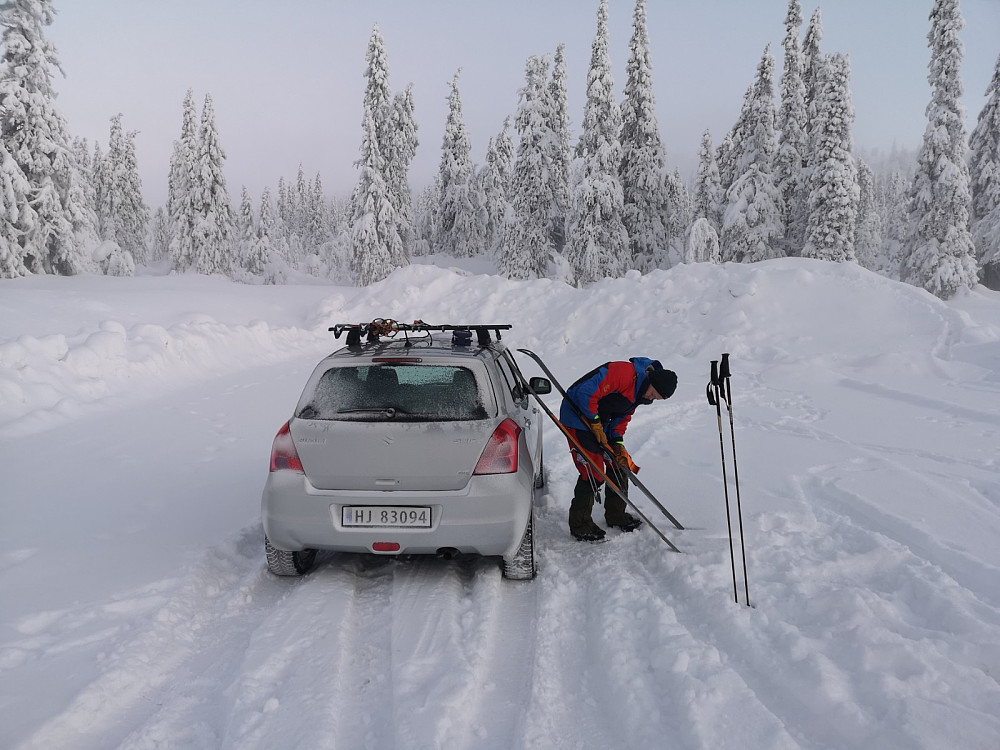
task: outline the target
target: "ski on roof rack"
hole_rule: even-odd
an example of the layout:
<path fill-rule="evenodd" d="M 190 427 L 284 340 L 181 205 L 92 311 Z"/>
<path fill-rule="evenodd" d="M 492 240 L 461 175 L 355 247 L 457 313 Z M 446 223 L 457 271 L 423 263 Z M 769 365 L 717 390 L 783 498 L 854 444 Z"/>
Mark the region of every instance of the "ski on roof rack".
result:
<path fill-rule="evenodd" d="M 408 343 L 410 333 L 425 333 L 451 331 L 469 331 L 476 331 L 479 346 L 487 346 L 491 343 L 490 332 L 493 332 L 498 340 L 502 338 L 499 331 L 512 329 L 511 324 L 429 324 L 418 319 L 411 324 L 401 323 L 391 319 L 378 318 L 368 323 L 353 324 L 347 323 L 337 324 L 329 328 L 338 340 L 346 330 L 348 346 L 361 346 L 361 335 L 367 336 L 366 343 L 376 343 L 383 337 L 392 338 L 399 332 L 403 332 Z"/>

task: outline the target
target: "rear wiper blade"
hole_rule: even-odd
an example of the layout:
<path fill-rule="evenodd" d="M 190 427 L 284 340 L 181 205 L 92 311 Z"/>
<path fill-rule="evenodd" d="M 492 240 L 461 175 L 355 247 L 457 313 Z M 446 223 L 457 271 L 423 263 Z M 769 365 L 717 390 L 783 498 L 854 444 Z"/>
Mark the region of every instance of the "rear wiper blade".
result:
<path fill-rule="evenodd" d="M 358 408 L 339 410 L 336 414 L 361 414 L 384 415 L 390 418 L 398 414 L 410 414 L 407 411 L 396 407 L 383 407 L 381 408 Z"/>

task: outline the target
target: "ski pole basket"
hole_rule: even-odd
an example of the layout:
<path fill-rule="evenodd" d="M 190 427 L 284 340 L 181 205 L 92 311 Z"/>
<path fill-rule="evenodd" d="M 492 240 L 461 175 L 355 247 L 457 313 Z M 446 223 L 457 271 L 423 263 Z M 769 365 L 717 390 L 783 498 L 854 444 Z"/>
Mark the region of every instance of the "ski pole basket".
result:
<path fill-rule="evenodd" d="M 391 319 L 378 318 L 368 323 L 341 323 L 329 328 L 338 340 L 346 331 L 348 347 L 361 346 L 361 337 L 366 336 L 366 343 L 378 343 L 382 337 L 389 338 L 395 337 L 401 331 L 409 344 L 409 333 L 420 333 L 429 338 L 433 332 L 453 331 L 453 341 L 458 345 L 471 345 L 471 332 L 476 331 L 478 346 L 487 347 L 492 342 L 491 331 L 500 340 L 502 330 L 508 330 L 513 327 L 509 324 L 446 324 L 436 325 L 417 320 L 410 324 L 397 322 Z"/>

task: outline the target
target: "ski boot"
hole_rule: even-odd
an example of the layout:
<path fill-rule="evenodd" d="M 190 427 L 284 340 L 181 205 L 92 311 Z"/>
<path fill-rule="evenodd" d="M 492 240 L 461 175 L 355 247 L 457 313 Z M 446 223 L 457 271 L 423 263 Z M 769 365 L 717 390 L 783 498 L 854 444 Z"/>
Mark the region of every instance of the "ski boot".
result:
<path fill-rule="evenodd" d="M 587 480 L 580 478 L 574 489 L 574 493 L 569 512 L 569 524 L 571 535 L 576 539 L 582 541 L 601 541 L 605 536 L 605 531 L 593 522 L 591 515 L 596 495 Z"/>
<path fill-rule="evenodd" d="M 642 525 L 642 521 L 626 511 L 626 502 L 608 487 L 605 487 L 605 520 L 609 528 L 617 528 L 624 532 L 631 532 L 637 529 Z M 622 491 L 627 493 L 627 481 L 623 473 L 616 472 L 612 477 L 618 484 Z"/>

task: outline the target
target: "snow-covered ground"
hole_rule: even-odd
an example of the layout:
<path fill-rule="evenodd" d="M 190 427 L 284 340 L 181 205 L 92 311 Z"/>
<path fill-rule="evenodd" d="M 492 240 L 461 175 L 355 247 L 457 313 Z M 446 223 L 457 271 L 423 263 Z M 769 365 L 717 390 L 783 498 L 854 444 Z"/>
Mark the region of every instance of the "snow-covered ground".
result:
<path fill-rule="evenodd" d="M 249 287 L 203 276 L 36 278 L 0 281 L 0 748 L 406 748 L 713 748 L 996 749 L 1000 732 L 1000 296 L 981 287 L 946 303 L 853 266 L 787 259 L 751 265 L 695 265 L 573 289 L 557 281 L 512 282 L 477 271 L 414 265 L 367 289 L 323 286 Z M 643 481 L 689 529 L 661 528 L 685 553 L 674 554 L 648 529 L 593 546 L 572 541 L 565 520 L 575 471 L 556 429 L 546 431 L 547 484 L 536 519 L 540 576 L 530 584 L 502 581 L 496 562 L 326 555 L 303 580 L 277 579 L 266 572 L 257 510 L 272 436 L 289 414 L 316 359 L 336 346 L 328 325 L 375 319 L 513 323 L 505 342 L 539 351 L 564 384 L 606 360 L 650 355 L 680 374 L 676 396 L 637 412 L 627 437 Z M 704 396 L 710 360 L 729 351 L 751 607 L 734 604 L 716 414 Z"/>

